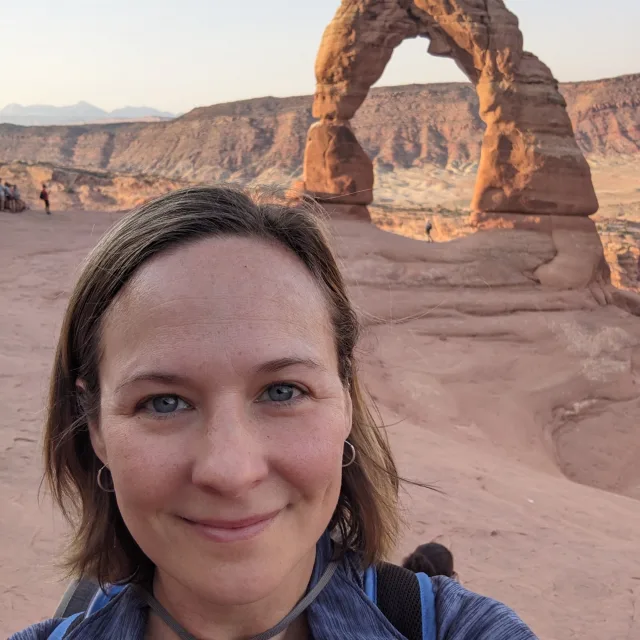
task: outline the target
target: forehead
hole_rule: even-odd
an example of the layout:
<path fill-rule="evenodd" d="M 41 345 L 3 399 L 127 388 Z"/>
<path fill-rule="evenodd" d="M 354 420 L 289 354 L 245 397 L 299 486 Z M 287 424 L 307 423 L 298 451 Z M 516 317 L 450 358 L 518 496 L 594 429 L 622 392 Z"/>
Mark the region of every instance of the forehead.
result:
<path fill-rule="evenodd" d="M 209 348 L 219 350 L 224 345 L 232 349 L 242 347 L 255 358 L 279 357 L 293 355 L 277 351 L 294 349 L 302 355 L 334 358 L 333 335 L 326 301 L 318 285 L 301 261 L 286 248 L 253 238 L 224 237 L 204 239 L 156 257 L 141 267 L 111 306 L 103 323 L 102 348 L 105 359 L 132 363 L 141 359 L 160 360 L 169 353 L 175 356 L 183 346 L 185 353 L 204 352 Z"/>

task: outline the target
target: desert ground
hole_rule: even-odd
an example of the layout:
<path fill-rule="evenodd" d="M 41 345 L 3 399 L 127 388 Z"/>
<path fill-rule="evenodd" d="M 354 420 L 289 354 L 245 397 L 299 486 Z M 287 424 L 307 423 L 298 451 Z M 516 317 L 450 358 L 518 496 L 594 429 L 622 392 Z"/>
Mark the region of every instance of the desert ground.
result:
<path fill-rule="evenodd" d="M 512 605 L 543 640 L 630 640 L 640 637 L 640 479 L 637 425 L 640 414 L 640 320 L 623 310 L 597 301 L 590 291 L 547 291 L 517 276 L 523 262 L 543 260 L 548 249 L 527 236 L 487 232 L 431 244 L 395 235 L 361 222 L 336 219 L 333 226 L 339 254 L 366 330 L 359 350 L 365 381 L 379 408 L 404 477 L 435 486 L 439 492 L 405 484 L 402 497 L 407 524 L 395 561 L 417 544 L 435 538 L 451 545 L 463 584 Z M 64 527 L 40 485 L 41 460 L 40 444 L 48 374 L 63 309 L 85 254 L 120 213 L 56 210 L 50 218 L 36 207 L 22 215 L 0 214 L 0 301 L 0 395 L 5 403 L 0 437 L 0 497 L 4 515 L 0 524 L 2 577 L 0 634 L 6 635 L 52 613 L 64 589 L 64 579 L 55 566 L 63 541 Z"/>
<path fill-rule="evenodd" d="M 468 223 L 470 202 L 478 168 L 476 162 L 464 166 L 448 169 L 431 166 L 386 171 L 378 165 L 375 179 L 374 204 L 369 209 L 374 222 L 381 228 L 401 235 L 424 240 L 425 218 L 431 219 L 434 227 L 432 237 L 440 243 L 471 234 L 475 231 Z M 20 186 L 22 196 L 33 211 L 43 209 L 38 197 L 42 182 L 48 183 L 54 208 L 65 210 L 79 210 L 115 212 L 129 209 L 149 198 L 176 188 L 199 183 L 148 175 L 134 175 L 64 168 L 49 165 L 14 162 L 0 165 L 0 176 Z M 640 159 L 636 156 L 591 156 L 589 161 L 600 208 L 594 219 L 602 239 L 614 286 L 640 293 Z M 300 176 L 275 169 L 245 183 L 252 184 L 269 184 L 285 190 Z"/>

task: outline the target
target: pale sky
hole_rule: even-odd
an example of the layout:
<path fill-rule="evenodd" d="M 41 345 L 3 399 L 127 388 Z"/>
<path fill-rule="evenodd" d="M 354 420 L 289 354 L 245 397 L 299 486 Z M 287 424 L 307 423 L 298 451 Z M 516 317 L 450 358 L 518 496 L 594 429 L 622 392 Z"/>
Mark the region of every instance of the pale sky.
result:
<path fill-rule="evenodd" d="M 0 89 L 0 108 L 8 103 L 65 105 L 85 100 L 105 109 L 145 105 L 176 112 L 203 105 L 268 95 L 279 96 L 310 94 L 314 88 L 313 64 L 323 30 L 335 12 L 340 0 L 108 0 L 23 0 L 19 2 L 0 2 L 2 85 Z M 519 16 L 526 47 L 548 64 L 561 81 L 586 80 L 640 71 L 640 0 L 507 0 L 507 5 Z M 426 55 L 427 40 L 406 41 L 397 49 L 379 85 L 456 81 L 465 79 L 453 62 Z"/>

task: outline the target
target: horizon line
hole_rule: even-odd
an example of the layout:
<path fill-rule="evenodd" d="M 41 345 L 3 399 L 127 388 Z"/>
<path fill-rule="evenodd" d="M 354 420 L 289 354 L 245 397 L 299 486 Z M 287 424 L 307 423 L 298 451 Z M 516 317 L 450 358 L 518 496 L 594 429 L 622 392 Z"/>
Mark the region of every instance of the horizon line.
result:
<path fill-rule="evenodd" d="M 170 110 L 148 105 L 134 105 L 128 104 L 109 110 L 84 100 L 80 100 L 74 103 L 61 105 L 41 103 L 25 104 L 11 102 L 0 108 L 0 112 L 9 106 L 30 107 L 44 107 L 59 108 L 72 107 L 84 104 L 100 110 L 108 114 L 118 110 L 130 108 L 135 109 L 150 109 L 171 114 L 176 118 L 186 114 L 196 109 L 243 102 L 268 98 L 277 99 L 312 97 L 313 93 L 299 93 L 301 94 L 277 95 L 262 95 L 193 106 L 187 110 L 177 113 Z M 420 86 L 465 85 L 472 85 L 471 81 L 454 80 L 454 81 L 419 83 L 421 82 L 373 86 L 368 91 L 372 91 L 384 89 Z M 602 77 L 585 80 L 576 80 L 558 81 L 559 85 L 574 84 L 582 84 L 613 80 L 636 76 L 640 76 L 640 71 L 636 72 Z"/>

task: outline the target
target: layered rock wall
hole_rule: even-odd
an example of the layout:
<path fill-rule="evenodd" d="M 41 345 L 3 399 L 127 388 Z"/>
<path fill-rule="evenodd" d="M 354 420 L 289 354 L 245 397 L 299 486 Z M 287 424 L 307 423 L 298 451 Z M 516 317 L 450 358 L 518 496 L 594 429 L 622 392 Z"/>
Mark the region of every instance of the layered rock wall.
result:
<path fill-rule="evenodd" d="M 53 127 L 23 127 L 0 124 L 0 162 L 48 163 L 79 169 L 150 175 L 207 182 L 223 180 L 282 184 L 301 175 L 308 129 L 313 123 L 312 109 L 313 95 L 292 98 L 262 98 L 199 108 L 171 122 Z M 452 170 L 455 174 L 479 163 L 482 140 L 486 127 L 479 117 L 479 104 L 475 87 L 467 82 L 373 88 L 350 123 L 360 144 L 381 172 L 425 169 L 425 174 L 439 168 Z M 580 149 L 597 163 L 636 163 L 640 157 L 640 74 L 610 79 L 561 85 Z M 424 200 L 424 193 L 416 193 L 415 202 Z"/>

